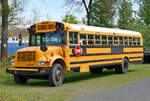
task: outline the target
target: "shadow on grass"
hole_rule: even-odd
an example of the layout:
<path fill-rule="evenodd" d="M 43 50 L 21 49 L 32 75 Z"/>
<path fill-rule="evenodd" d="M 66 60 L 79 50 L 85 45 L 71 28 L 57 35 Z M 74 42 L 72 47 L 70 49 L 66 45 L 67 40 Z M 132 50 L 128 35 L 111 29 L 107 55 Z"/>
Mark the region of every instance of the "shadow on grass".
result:
<path fill-rule="evenodd" d="M 118 74 L 114 71 L 104 71 L 104 72 L 97 74 L 93 74 L 89 72 L 85 73 L 76 73 L 68 74 L 64 79 L 64 84 L 69 83 L 75 82 L 79 82 L 83 80 L 95 79 L 96 78 L 108 76 L 108 77 L 114 75 L 119 75 L 119 74 Z M 130 70 L 127 72 L 135 72 L 135 70 Z M 120 74 L 120 76 L 121 75 L 123 74 Z"/>
<path fill-rule="evenodd" d="M 118 74 L 114 71 L 104 71 L 104 72 L 97 74 L 93 74 L 89 72 L 83 73 L 69 73 L 65 74 L 64 79 L 64 80 L 63 84 L 67 84 L 75 82 L 79 82 L 85 80 L 96 79 L 94 78 L 104 77 L 109 76 L 107 77 L 114 75 L 124 75 L 122 74 Z M 14 84 L 16 83 L 12 81 L 8 82 L 4 82 L 6 83 L 3 82 L 5 85 L 18 86 L 27 86 L 38 87 L 36 86 L 41 87 L 49 87 L 50 85 L 49 81 L 47 80 L 42 80 L 32 79 L 34 80 L 29 80 L 27 84 L 26 85 Z M 134 72 L 137 70 L 129 70 L 129 72 Z"/>

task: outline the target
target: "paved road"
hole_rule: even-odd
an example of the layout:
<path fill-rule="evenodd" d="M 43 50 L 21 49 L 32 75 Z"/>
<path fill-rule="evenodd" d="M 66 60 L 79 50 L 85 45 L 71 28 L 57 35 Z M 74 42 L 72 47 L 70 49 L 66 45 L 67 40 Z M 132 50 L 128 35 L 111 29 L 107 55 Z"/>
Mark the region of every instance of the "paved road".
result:
<path fill-rule="evenodd" d="M 104 90 L 102 91 L 100 91 L 86 95 L 82 96 L 78 98 L 71 99 L 70 101 L 150 101 L 150 78 L 144 78 L 146 79 L 139 80 L 135 82 L 127 84 L 123 86 L 113 88 Z"/>

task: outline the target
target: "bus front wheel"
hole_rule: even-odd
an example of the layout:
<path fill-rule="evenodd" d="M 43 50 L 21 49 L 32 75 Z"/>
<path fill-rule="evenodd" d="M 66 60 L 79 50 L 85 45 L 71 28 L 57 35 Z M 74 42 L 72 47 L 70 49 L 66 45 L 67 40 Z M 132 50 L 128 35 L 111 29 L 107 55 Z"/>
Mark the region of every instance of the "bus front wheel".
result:
<path fill-rule="evenodd" d="M 49 76 L 49 78 L 51 86 L 52 86 L 56 87 L 62 85 L 64 74 L 63 68 L 61 64 L 57 63 L 54 63 L 52 67 L 51 72 Z"/>
<path fill-rule="evenodd" d="M 115 67 L 115 71 L 118 73 L 124 74 L 128 72 L 128 60 L 129 59 L 125 58 L 122 63 L 122 64 Z"/>

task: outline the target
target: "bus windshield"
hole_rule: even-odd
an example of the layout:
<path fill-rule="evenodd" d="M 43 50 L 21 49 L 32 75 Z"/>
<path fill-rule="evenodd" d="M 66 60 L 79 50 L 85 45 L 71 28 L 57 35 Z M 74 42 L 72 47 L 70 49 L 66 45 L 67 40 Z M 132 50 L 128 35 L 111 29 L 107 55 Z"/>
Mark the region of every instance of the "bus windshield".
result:
<path fill-rule="evenodd" d="M 30 41 L 29 45 L 32 46 L 39 46 L 44 44 L 45 45 L 62 45 L 66 44 L 66 33 L 64 32 L 65 33 L 57 32 L 46 32 L 48 33 L 35 34 L 31 34 L 30 37 Z"/>

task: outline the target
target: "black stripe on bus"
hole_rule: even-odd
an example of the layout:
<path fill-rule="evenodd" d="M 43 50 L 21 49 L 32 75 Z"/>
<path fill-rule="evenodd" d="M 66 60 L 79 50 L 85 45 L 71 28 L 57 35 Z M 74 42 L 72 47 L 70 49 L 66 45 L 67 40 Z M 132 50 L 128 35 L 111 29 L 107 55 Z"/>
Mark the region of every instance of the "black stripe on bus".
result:
<path fill-rule="evenodd" d="M 122 60 L 122 58 L 115 58 L 111 59 L 106 59 L 94 60 L 83 61 L 71 62 L 69 63 L 72 64 L 79 64 L 92 62 L 96 62 L 109 61 L 118 60 Z"/>
<path fill-rule="evenodd" d="M 129 59 L 134 59 L 141 58 L 145 58 L 143 56 L 139 56 L 137 57 L 129 57 Z"/>
<path fill-rule="evenodd" d="M 143 51 L 139 51 L 135 52 L 127 52 L 115 53 L 92 53 L 82 54 L 79 56 L 87 56 L 100 55 L 106 55 L 119 54 L 126 54 L 139 53 L 143 53 Z M 70 57 L 77 57 L 74 55 L 70 55 Z"/>
<path fill-rule="evenodd" d="M 75 48 L 76 46 L 80 46 L 82 48 L 117 48 L 121 47 L 126 48 L 139 47 L 145 47 L 143 46 L 109 46 L 105 45 L 107 46 L 97 45 L 70 45 L 69 48 Z"/>
<path fill-rule="evenodd" d="M 120 62 L 115 62 L 117 63 L 113 63 L 103 64 L 91 65 L 88 67 L 93 68 L 102 68 L 108 66 L 120 65 L 122 63 Z"/>
<path fill-rule="evenodd" d="M 77 70 L 75 71 L 80 70 L 80 67 L 71 67 L 70 71 L 71 70 Z"/>

